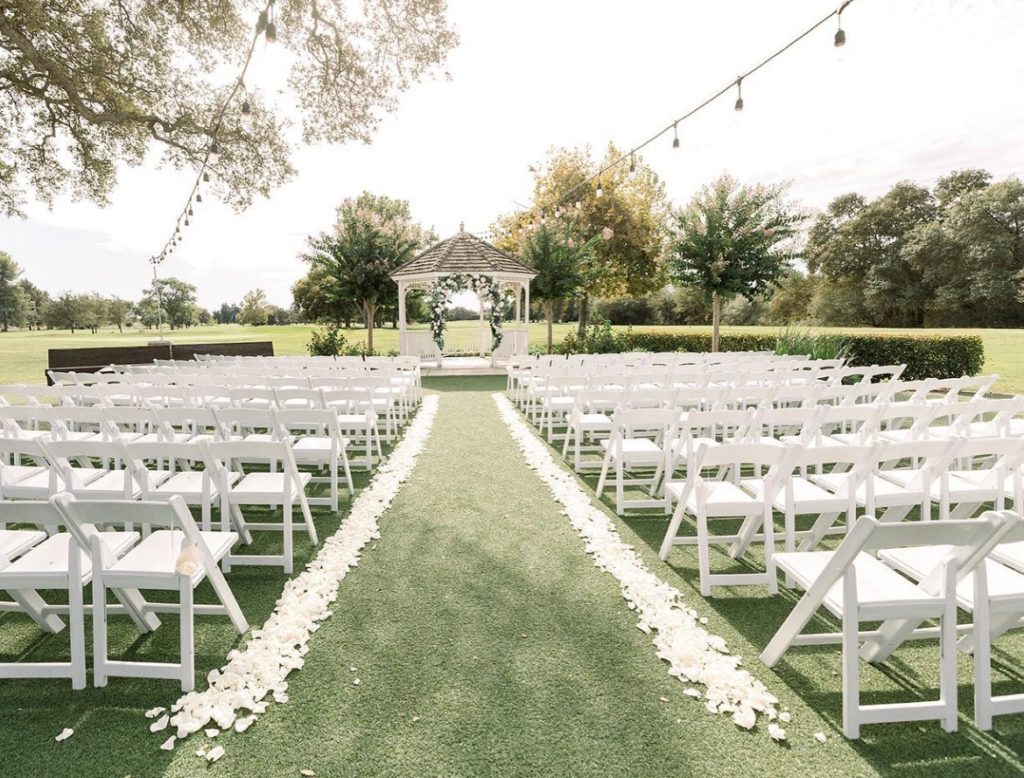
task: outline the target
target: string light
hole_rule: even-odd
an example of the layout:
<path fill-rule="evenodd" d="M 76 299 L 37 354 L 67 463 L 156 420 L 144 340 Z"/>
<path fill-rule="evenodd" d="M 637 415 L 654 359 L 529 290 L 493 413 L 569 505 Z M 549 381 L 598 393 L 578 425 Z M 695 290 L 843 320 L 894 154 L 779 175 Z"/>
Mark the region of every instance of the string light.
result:
<path fill-rule="evenodd" d="M 672 145 L 674 149 L 678 149 L 680 147 L 680 143 L 678 135 L 677 123 L 673 123 L 673 128 L 674 136 Z M 631 161 L 630 172 L 633 172 L 635 167 L 631 154 Z"/>
<path fill-rule="evenodd" d="M 611 161 L 598 170 L 596 175 L 598 183 L 597 196 L 602 197 L 601 176 L 620 165 L 628 158 L 632 173 L 635 154 L 656 141 L 671 130 L 674 134 L 673 148 L 676 148 L 677 124 L 688 119 L 724 96 L 735 87 L 737 91 L 737 98 L 733 108 L 737 111 L 743 111 L 742 81 L 763 68 L 834 17 L 840 18 L 843 11 L 855 0 L 845 0 L 838 8 L 831 11 L 787 43 L 681 116 L 662 128 L 649 138 Z M 589 178 L 565 191 L 549 205 L 568 200 L 590 184 Z M 846 40 L 845 31 L 840 27 L 835 35 L 834 42 L 836 46 L 843 46 Z M 575 206 L 580 207 L 580 202 L 577 197 Z"/>
<path fill-rule="evenodd" d="M 602 183 L 600 175 L 597 180 L 596 197 L 599 198 L 603 197 L 604 191 L 603 193 L 603 188 Z"/>
<path fill-rule="evenodd" d="M 630 163 L 629 172 L 634 174 L 636 167 L 635 158 L 633 154 L 630 154 Z"/>
<path fill-rule="evenodd" d="M 245 57 L 241 71 L 214 117 L 209 134 L 211 140 L 197 172 L 196 178 L 184 207 L 177 217 L 174 231 L 164 245 L 162 250 L 149 259 L 155 266 L 164 261 L 167 257 L 180 242 L 180 229 L 182 220 L 187 227 L 190 223 L 189 217 L 194 216 L 193 201 L 196 205 L 203 201 L 199 189 L 200 183 L 209 183 L 211 179 L 210 171 L 218 162 L 221 156 L 221 150 L 217 137 L 229 108 L 237 97 L 242 93 L 242 102 L 240 108 L 241 123 L 246 126 L 252 121 L 253 107 L 245 93 L 245 77 L 254 55 L 259 38 L 262 34 L 268 43 L 274 43 L 278 37 L 274 16 L 274 0 L 265 0 L 264 8 L 260 11 L 255 27 L 255 32 Z"/>
<path fill-rule="evenodd" d="M 844 46 L 846 42 L 846 34 L 842 27 L 842 21 L 841 17 L 843 11 L 852 0 L 846 0 L 838 9 L 836 14 L 837 18 L 837 30 L 834 37 L 834 46 L 838 48 Z"/>

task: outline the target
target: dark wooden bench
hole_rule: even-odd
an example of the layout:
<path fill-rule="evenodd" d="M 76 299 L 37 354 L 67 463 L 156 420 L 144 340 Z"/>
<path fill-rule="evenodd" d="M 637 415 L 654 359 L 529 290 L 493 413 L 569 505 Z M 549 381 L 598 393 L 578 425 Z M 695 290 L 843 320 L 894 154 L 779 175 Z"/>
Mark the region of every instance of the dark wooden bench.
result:
<path fill-rule="evenodd" d="M 174 359 L 191 360 L 198 354 L 230 356 L 274 356 L 273 342 L 269 341 L 251 342 L 149 345 L 145 346 L 92 347 L 48 350 L 48 370 L 89 373 L 99 371 L 113 364 L 151 364 L 156 359 Z M 51 382 L 47 371 L 47 384 Z"/>

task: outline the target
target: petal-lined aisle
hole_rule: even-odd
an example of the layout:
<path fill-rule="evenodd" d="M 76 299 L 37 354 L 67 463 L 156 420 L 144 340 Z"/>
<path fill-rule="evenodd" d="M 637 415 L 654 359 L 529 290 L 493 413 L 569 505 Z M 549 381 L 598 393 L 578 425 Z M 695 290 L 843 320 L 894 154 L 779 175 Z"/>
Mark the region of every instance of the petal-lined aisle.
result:
<path fill-rule="evenodd" d="M 304 768 L 320 775 L 641 774 L 746 774 L 768 761 L 789 775 L 820 771 L 840 754 L 847 775 L 873 772 L 846 744 L 833 743 L 795 759 L 785 747 L 753 747 L 749 735 L 721 717 L 708 716 L 701 701 L 691 700 L 650 649 L 650 638 L 639 631 L 614 579 L 597 570 L 545 485 L 531 471 L 512 440 L 489 394 L 497 387 L 493 378 L 444 380 L 441 403 L 432 434 L 412 474 L 381 521 L 382 539 L 366 548 L 361 565 L 350 572 L 302 670 L 290 679 L 290 705 L 272 706 L 243 737 L 228 734 L 229 752 L 213 769 L 220 774 L 297 774 Z M 167 774 L 192 774 L 197 761 L 182 754 Z M 733 771 L 724 755 L 745 753 Z"/>

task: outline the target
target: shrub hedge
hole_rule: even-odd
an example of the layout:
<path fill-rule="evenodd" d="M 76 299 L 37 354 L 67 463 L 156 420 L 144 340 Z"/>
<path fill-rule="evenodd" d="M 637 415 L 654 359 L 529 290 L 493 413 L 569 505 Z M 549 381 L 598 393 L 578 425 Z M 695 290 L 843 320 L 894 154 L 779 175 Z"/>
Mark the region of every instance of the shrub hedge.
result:
<path fill-rule="evenodd" d="M 826 335 L 836 348 L 848 349 L 850 365 L 907 365 L 902 377 L 909 380 L 927 378 L 948 378 L 980 374 L 984 363 L 984 346 L 980 336 L 860 334 Z M 601 329 L 598 337 L 586 338 L 582 348 L 574 336 L 565 340 L 563 351 L 641 351 L 660 352 L 677 351 L 702 352 L 711 350 L 711 335 L 707 333 L 671 333 L 639 330 L 614 333 L 613 337 Z M 775 351 L 779 345 L 780 334 L 733 334 L 721 335 L 720 346 L 722 351 Z"/>

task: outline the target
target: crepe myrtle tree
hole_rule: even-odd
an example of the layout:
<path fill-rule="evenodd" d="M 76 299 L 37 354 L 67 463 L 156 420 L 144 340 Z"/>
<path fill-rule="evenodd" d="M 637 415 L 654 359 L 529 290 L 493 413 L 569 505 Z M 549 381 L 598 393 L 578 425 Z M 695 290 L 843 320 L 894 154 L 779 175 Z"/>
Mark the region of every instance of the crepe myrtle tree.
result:
<path fill-rule="evenodd" d="M 309 250 L 302 258 L 321 273 L 323 293 L 328 309 L 340 312 L 354 303 L 360 307 L 367 332 L 367 349 L 373 351 L 373 330 L 379 308 L 397 302 L 397 286 L 389 274 L 416 254 L 418 250 L 436 239 L 433 232 L 412 221 L 408 202 L 365 192 L 358 197 L 345 199 L 337 210 L 337 219 L 333 231 L 308 238 Z"/>
<path fill-rule="evenodd" d="M 739 295 L 750 300 L 770 289 L 790 266 L 791 261 L 798 256 L 794 240 L 806 215 L 790 206 L 785 185 L 744 185 L 728 175 L 723 175 L 700 191 L 685 207 L 674 212 L 671 225 L 673 229 L 668 256 L 669 275 L 676 281 L 702 290 L 712 303 L 712 351 L 719 350 L 722 301 Z"/>
<path fill-rule="evenodd" d="M 288 91 L 299 111 L 302 139 L 305 143 L 368 141 L 384 113 L 396 109 L 398 95 L 439 68 L 458 41 L 445 16 L 446 0 L 257 0 L 60 0 L 0 0 L 0 93 L 3 97 L 0 125 L 0 214 L 20 214 L 28 193 L 49 204 L 62 192 L 104 204 L 116 183 L 119 162 L 137 166 L 155 149 L 174 167 L 198 168 L 215 138 L 221 155 L 211 172 L 211 188 L 225 201 L 240 209 L 293 176 L 287 120 L 270 101 L 262 99 L 260 85 L 251 75 L 220 115 L 243 60 L 259 32 L 258 57 L 265 41 L 286 48 Z"/>

